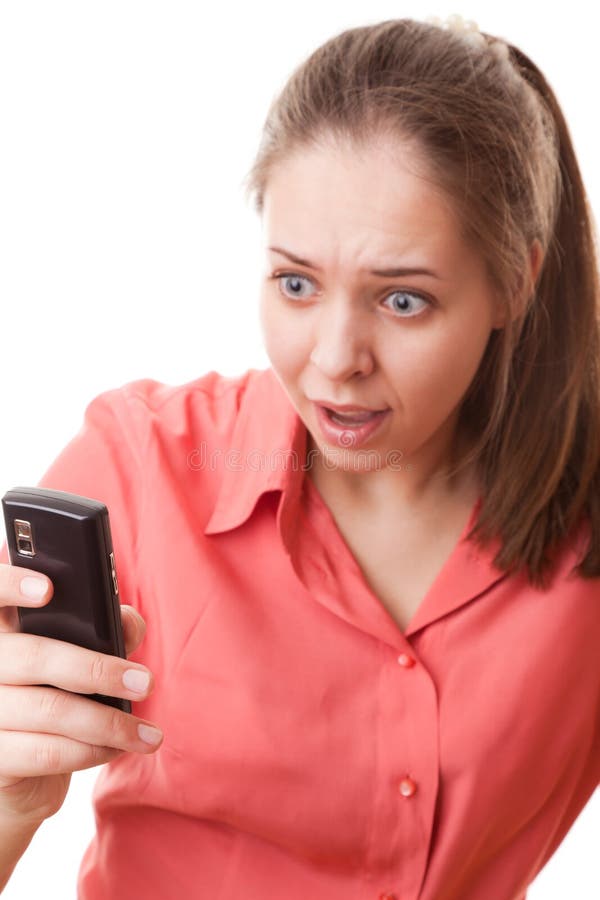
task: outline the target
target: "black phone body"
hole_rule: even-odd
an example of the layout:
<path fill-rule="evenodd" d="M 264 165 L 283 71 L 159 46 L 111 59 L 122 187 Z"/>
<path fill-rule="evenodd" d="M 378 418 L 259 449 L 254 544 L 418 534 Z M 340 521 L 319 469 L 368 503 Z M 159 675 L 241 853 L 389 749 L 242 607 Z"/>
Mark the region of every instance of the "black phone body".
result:
<path fill-rule="evenodd" d="M 2 502 L 10 564 L 41 572 L 50 578 L 54 587 L 54 594 L 48 603 L 38 608 L 18 607 L 20 631 L 69 642 L 103 653 L 126 658 L 121 619 L 117 575 L 107 506 L 100 501 L 68 492 L 44 488 L 18 486 L 4 493 Z M 131 713 L 130 700 L 98 694 L 84 696 Z"/>

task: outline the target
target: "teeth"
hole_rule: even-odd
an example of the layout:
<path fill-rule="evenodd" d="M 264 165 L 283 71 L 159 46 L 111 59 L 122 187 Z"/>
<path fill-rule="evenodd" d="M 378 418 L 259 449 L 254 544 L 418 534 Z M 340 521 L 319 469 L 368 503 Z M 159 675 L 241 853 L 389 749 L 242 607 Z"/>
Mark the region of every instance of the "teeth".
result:
<path fill-rule="evenodd" d="M 362 413 L 344 414 L 328 410 L 328 412 L 331 418 L 341 424 L 354 425 L 358 425 L 370 420 L 378 413 L 376 412 L 368 412 Z"/>

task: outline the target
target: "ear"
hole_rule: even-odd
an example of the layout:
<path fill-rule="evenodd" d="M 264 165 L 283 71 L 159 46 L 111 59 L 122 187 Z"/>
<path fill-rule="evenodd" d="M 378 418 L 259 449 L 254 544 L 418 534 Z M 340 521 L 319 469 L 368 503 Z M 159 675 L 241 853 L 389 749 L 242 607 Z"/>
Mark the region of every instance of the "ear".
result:
<path fill-rule="evenodd" d="M 533 242 L 530 249 L 530 278 L 525 285 L 523 283 L 525 279 L 521 279 L 521 287 L 522 295 L 520 298 L 519 309 L 524 311 L 525 307 L 526 301 L 534 291 L 543 262 L 544 256 L 541 244 L 537 238 Z M 492 325 L 492 329 L 500 329 L 504 327 L 506 323 L 506 310 L 498 304 L 496 316 Z M 517 313 L 517 317 L 523 313 Z"/>
<path fill-rule="evenodd" d="M 531 278 L 531 289 L 534 290 L 540 273 L 544 257 L 542 247 L 538 239 L 536 238 L 533 243 L 530 252 Z"/>
<path fill-rule="evenodd" d="M 497 298 L 495 302 L 495 306 L 496 312 L 495 317 L 492 322 L 492 330 L 500 330 L 505 327 L 506 321 L 506 311 L 500 304 L 500 302 Z"/>

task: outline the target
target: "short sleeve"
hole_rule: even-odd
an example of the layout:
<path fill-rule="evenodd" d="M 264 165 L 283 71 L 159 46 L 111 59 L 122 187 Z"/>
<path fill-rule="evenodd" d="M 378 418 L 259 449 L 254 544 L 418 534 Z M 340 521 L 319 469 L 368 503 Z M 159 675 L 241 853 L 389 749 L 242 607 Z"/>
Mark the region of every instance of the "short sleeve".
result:
<path fill-rule="evenodd" d="M 101 501 L 108 507 L 120 602 L 135 607 L 144 615 L 137 587 L 136 571 L 139 524 L 143 506 L 143 449 L 146 444 L 144 426 L 146 419 L 144 398 L 135 391 L 136 383 L 132 382 L 121 387 L 103 392 L 91 400 L 85 409 L 82 426 L 44 473 L 37 486 L 70 492 Z M 5 539 L 0 549 L 0 562 L 9 563 Z"/>

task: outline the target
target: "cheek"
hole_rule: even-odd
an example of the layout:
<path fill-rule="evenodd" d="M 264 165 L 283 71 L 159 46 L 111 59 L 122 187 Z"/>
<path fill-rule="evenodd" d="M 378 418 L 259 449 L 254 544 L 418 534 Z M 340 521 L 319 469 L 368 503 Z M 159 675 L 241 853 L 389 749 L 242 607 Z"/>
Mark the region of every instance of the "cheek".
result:
<path fill-rule="evenodd" d="M 261 332 L 266 344 L 266 340 L 269 332 L 269 312 L 267 299 L 264 287 L 259 296 L 259 320 Z"/>
<path fill-rule="evenodd" d="M 458 405 L 468 389 L 478 369 L 489 338 L 489 329 L 482 329 L 478 332 L 466 332 L 461 329 L 460 333 L 440 335 L 438 340 L 433 340 L 425 345 L 415 344 L 413 351 L 404 355 L 401 363 L 396 366 L 396 388 L 400 398 L 405 398 L 405 407 L 418 418 L 424 415 L 441 419 L 447 415 Z"/>
<path fill-rule="evenodd" d="M 301 343 L 302 339 L 299 330 L 292 325 L 279 304 L 273 301 L 268 291 L 261 293 L 259 311 L 260 325 L 264 348 L 274 370 L 284 379 L 288 378 L 301 367 L 303 354 Z"/>
<path fill-rule="evenodd" d="M 283 372 L 296 370 L 304 364 L 305 357 L 310 354 L 310 347 L 307 347 L 307 340 L 302 330 L 294 326 L 282 305 L 273 301 L 268 292 L 263 292 L 260 301 L 259 317 L 264 347 L 274 369 Z"/>

